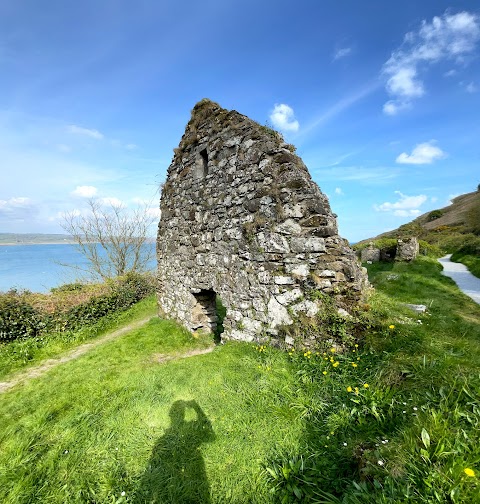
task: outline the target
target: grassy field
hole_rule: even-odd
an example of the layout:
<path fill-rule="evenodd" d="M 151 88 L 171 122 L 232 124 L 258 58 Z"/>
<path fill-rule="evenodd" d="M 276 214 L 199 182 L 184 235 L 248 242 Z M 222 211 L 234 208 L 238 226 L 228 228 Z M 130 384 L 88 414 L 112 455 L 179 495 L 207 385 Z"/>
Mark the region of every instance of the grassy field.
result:
<path fill-rule="evenodd" d="M 191 353 L 212 347 L 210 338 L 194 337 L 171 322 L 153 318 L 146 326 L 94 349 L 87 354 L 0 396 L 0 502 L 8 504 L 47 503 L 271 503 L 280 502 L 335 503 L 480 502 L 478 477 L 480 469 L 480 307 L 458 291 L 453 282 L 440 274 L 440 265 L 427 257 L 412 263 L 371 264 L 369 274 L 376 288 L 361 315 L 362 337 L 351 338 L 349 323 L 336 329 L 344 344 L 333 348 L 330 343 L 316 352 L 288 351 L 231 342 L 199 356 Z M 155 310 L 151 297 L 124 315 L 120 323 L 127 323 Z M 51 349 L 47 342 L 35 359 L 60 353 L 65 347 L 53 341 Z M 401 303 L 427 304 L 427 314 L 416 314 Z M 0 363 L 10 354 L 2 348 Z"/>

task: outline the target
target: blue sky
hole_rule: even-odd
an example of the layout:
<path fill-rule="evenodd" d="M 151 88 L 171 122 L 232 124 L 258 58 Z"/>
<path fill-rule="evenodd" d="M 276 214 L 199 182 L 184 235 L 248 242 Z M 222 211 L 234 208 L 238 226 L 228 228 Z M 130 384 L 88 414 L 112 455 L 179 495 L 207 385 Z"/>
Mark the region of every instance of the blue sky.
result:
<path fill-rule="evenodd" d="M 283 131 L 285 138 L 295 146 L 338 217 L 341 235 L 354 242 L 399 226 L 419 214 L 447 205 L 451 196 L 475 190 L 480 180 L 480 5 L 477 1 L 407 0 L 400 2 L 344 0 L 305 1 L 265 0 L 221 1 L 85 0 L 78 2 L 59 0 L 1 0 L 0 11 L 0 232 L 62 232 L 59 221 L 64 211 L 83 211 L 87 198 L 92 196 L 131 207 L 146 201 L 156 213 L 159 199 L 158 189 L 195 103 L 205 97 Z"/>

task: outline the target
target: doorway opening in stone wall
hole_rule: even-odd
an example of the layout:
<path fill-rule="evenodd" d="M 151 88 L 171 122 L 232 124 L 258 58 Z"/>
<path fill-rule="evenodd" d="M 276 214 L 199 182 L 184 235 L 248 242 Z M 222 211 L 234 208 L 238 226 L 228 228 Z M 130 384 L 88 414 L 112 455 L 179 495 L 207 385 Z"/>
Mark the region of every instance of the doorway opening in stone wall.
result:
<path fill-rule="evenodd" d="M 206 289 L 202 289 L 198 292 L 193 293 L 196 303 L 192 311 L 192 330 L 213 334 L 215 343 L 220 343 L 220 336 L 223 331 L 223 321 L 226 311 L 215 291 Z"/>

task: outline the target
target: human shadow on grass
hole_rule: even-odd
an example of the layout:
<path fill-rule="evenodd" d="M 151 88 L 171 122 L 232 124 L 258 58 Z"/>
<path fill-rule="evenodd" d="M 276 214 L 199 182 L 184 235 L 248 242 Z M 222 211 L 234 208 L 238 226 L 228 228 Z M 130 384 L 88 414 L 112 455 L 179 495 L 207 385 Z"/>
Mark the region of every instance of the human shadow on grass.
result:
<path fill-rule="evenodd" d="M 187 401 L 179 400 L 172 404 L 169 414 L 172 424 L 154 446 L 149 462 L 143 475 L 134 500 L 135 504 L 171 503 L 194 504 L 207 504 L 211 503 L 210 494 L 210 488 L 205 469 L 205 464 L 199 449 L 202 443 L 213 441 L 215 436 L 210 422 L 196 401 Z M 191 421 L 186 419 L 193 414 L 197 417 Z"/>

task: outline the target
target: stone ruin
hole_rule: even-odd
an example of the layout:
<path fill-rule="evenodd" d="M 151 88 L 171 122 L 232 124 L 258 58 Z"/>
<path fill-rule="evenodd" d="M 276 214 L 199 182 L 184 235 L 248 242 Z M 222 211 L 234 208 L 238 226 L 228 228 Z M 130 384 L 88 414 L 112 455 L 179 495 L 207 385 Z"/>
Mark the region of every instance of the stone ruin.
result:
<path fill-rule="evenodd" d="M 362 249 L 360 253 L 361 257 L 361 262 L 379 262 L 381 253 L 380 249 L 375 246 L 373 242 L 370 242 L 368 246 L 364 249 Z"/>
<path fill-rule="evenodd" d="M 336 215 L 332 213 L 327 198 L 312 180 L 306 167 L 292 145 L 286 144 L 280 134 L 234 111 L 228 111 L 206 99 L 196 104 L 168 171 L 161 198 L 161 215 L 157 241 L 158 281 L 157 296 L 160 316 L 175 319 L 191 331 L 215 332 L 218 323 L 216 303 L 219 298 L 226 309 L 221 339 L 264 342 L 267 336 L 279 339 L 279 328 L 293 324 L 298 314 L 313 318 L 319 309 L 318 301 L 310 300 L 308 294 L 318 290 L 333 298 L 336 306 L 343 314 L 358 302 L 367 283 L 366 274 L 347 242 L 338 235 Z"/>
<path fill-rule="evenodd" d="M 419 255 L 419 243 L 417 237 L 413 237 L 408 239 L 397 239 L 396 246 L 389 246 L 382 248 L 377 247 L 374 242 L 370 242 L 367 247 L 360 251 L 360 256 L 361 262 L 367 262 L 372 263 L 382 261 L 412 261 Z"/>
<path fill-rule="evenodd" d="M 399 239 L 397 242 L 397 247 L 395 256 L 395 260 L 400 261 L 412 261 L 418 256 L 419 252 L 419 243 L 417 237 L 413 237 L 405 240 Z"/>

